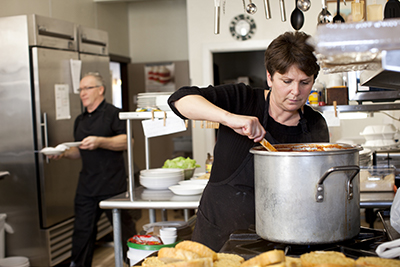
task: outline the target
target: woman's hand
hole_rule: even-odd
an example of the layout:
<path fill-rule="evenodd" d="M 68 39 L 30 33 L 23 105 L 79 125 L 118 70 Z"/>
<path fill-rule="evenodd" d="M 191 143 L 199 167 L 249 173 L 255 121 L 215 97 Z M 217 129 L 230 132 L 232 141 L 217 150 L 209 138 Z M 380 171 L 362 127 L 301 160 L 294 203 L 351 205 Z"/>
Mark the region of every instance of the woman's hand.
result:
<path fill-rule="evenodd" d="M 260 142 L 264 137 L 266 133 L 265 129 L 263 127 L 260 123 L 257 117 L 238 115 L 229 113 L 228 115 L 227 113 L 226 123 L 225 125 L 231 128 L 236 132 L 239 134 L 246 136 L 250 139 L 253 139 L 255 143 L 256 142 Z"/>
<path fill-rule="evenodd" d="M 260 123 L 257 117 L 240 115 L 233 114 L 216 106 L 201 96 L 197 95 L 188 95 L 174 102 L 175 107 L 186 117 L 193 120 L 205 120 L 218 122 L 231 128 L 236 132 L 249 138 L 254 140 L 254 142 L 260 142 L 266 133 L 266 131 Z"/>

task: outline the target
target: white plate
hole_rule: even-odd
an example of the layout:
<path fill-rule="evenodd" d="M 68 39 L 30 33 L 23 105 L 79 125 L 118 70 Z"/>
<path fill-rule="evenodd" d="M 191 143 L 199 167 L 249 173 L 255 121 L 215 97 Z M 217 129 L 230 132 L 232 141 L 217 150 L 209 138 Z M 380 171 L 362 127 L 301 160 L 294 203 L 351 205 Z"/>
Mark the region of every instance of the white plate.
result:
<path fill-rule="evenodd" d="M 65 150 L 61 149 L 57 149 L 52 147 L 48 147 L 44 148 L 39 152 L 44 154 L 47 155 L 58 155 L 62 154 Z"/>
<path fill-rule="evenodd" d="M 65 145 L 69 147 L 76 147 L 80 146 L 82 142 L 64 142 L 66 143 L 62 143 L 62 145 Z"/>
<path fill-rule="evenodd" d="M 205 187 L 207 184 L 209 180 L 207 179 L 195 179 L 191 180 L 187 180 L 179 181 L 178 184 L 183 185 L 201 185 Z"/>
<path fill-rule="evenodd" d="M 174 185 L 169 187 L 168 187 L 174 194 L 181 195 L 197 195 L 202 193 L 204 189 L 204 186 L 200 185 Z"/>
<path fill-rule="evenodd" d="M 151 232 L 154 227 L 154 226 L 167 227 L 176 227 L 178 230 L 187 227 L 188 224 L 184 221 L 163 221 L 161 222 L 156 222 L 143 225 L 143 230 L 147 232 L 150 230 Z"/>

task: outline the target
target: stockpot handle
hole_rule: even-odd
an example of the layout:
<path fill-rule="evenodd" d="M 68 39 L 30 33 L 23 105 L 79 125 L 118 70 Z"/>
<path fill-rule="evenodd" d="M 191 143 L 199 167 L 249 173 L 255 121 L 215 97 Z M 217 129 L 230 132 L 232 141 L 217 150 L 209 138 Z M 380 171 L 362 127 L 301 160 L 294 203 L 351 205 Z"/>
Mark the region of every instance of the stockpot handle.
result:
<path fill-rule="evenodd" d="M 355 165 L 352 165 L 348 166 L 339 166 L 333 167 L 327 170 L 319 180 L 317 185 L 316 202 L 323 202 L 324 198 L 324 186 L 323 182 L 331 173 L 339 171 L 353 171 L 353 173 L 350 178 L 347 182 L 348 200 L 352 199 L 353 197 L 353 186 L 352 181 L 359 172 L 360 168 L 359 166 Z"/>

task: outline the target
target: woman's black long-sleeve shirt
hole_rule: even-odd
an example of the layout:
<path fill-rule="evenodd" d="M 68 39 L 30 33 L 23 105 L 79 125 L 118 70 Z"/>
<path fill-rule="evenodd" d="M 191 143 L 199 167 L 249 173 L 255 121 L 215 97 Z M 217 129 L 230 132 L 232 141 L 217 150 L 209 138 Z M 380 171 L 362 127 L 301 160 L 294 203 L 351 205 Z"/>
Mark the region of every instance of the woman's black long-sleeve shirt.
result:
<path fill-rule="evenodd" d="M 261 124 L 270 132 L 276 143 L 303 143 L 307 141 L 302 138 L 302 129 L 300 125 L 296 126 L 286 126 L 278 123 L 268 116 L 268 111 L 266 111 L 265 88 L 253 88 L 247 85 L 241 83 L 239 84 L 233 84 L 217 86 L 210 86 L 205 88 L 191 87 L 184 87 L 172 94 L 168 101 L 171 108 L 175 113 L 183 119 L 187 119 L 175 107 L 172 103 L 187 95 L 201 95 L 216 106 L 235 114 L 252 116 L 257 117 Z M 224 183 L 237 169 L 249 153 L 250 148 L 260 145 L 247 137 L 239 134 L 227 126 L 220 124 L 214 151 L 214 159 L 210 182 L 213 183 Z M 325 121 L 322 115 L 308 106 L 305 106 L 303 116 L 307 121 L 307 126 L 309 133 L 307 139 L 313 142 L 329 142 L 329 132 Z M 249 177 L 249 179 L 254 179 L 254 177 Z"/>

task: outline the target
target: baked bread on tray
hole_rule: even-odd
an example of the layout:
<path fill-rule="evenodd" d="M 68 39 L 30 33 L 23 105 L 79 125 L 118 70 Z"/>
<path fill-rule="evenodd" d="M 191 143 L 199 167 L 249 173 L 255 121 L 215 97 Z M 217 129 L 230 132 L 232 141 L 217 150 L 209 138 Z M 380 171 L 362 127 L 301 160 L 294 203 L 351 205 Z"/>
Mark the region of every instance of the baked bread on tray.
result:
<path fill-rule="evenodd" d="M 400 260 L 392 259 L 387 259 L 376 257 L 361 257 L 356 260 L 345 256 L 343 253 L 334 251 L 315 251 L 303 254 L 298 258 L 286 256 L 282 250 L 273 250 L 262 253 L 245 261 L 243 257 L 235 254 L 225 253 L 219 253 L 215 252 L 206 246 L 197 242 L 191 241 L 184 241 L 179 243 L 173 248 L 161 248 L 158 252 L 157 256 L 149 257 L 144 260 L 141 266 L 152 267 L 156 267 L 160 266 L 165 267 L 400 267 Z"/>

